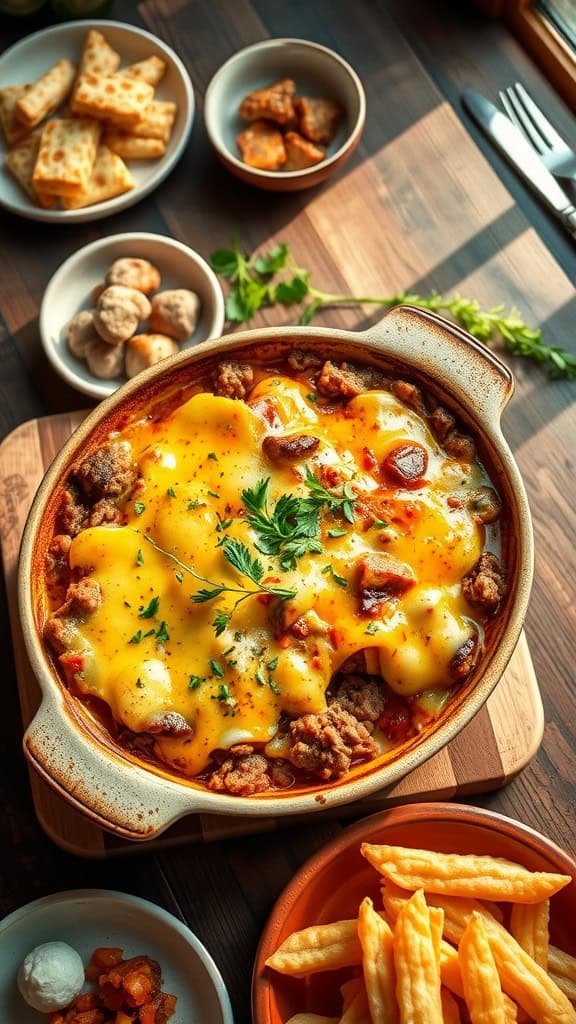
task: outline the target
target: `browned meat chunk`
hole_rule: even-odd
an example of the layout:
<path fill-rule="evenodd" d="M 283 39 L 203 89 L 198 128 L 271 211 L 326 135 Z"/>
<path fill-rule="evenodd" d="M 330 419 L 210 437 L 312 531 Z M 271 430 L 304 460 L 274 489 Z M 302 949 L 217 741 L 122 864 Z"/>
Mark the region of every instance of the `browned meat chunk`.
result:
<path fill-rule="evenodd" d="M 303 372 L 312 368 L 316 368 L 321 365 L 321 360 L 311 352 L 299 350 L 295 350 L 289 354 L 287 361 L 290 367 L 296 371 Z"/>
<path fill-rule="evenodd" d="M 208 785 L 210 789 L 220 792 L 224 791 L 239 796 L 249 796 L 255 793 L 265 791 L 272 787 L 268 771 L 269 763 L 265 756 L 257 753 L 251 753 L 246 755 L 233 756 L 225 760 L 222 764 L 210 777 Z"/>
<path fill-rule="evenodd" d="M 234 361 L 218 363 L 214 376 L 214 387 L 216 395 L 236 399 L 245 399 L 254 383 L 254 374 L 251 366 Z"/>
<path fill-rule="evenodd" d="M 247 121 L 252 121 L 263 118 L 271 120 L 284 126 L 295 119 L 295 112 L 293 98 L 296 88 L 295 82 L 291 79 L 285 78 L 266 88 L 255 90 L 247 95 L 241 102 L 239 110 L 241 118 Z"/>
<path fill-rule="evenodd" d="M 387 379 L 382 372 L 373 367 L 367 366 L 355 366 L 344 362 L 337 366 L 328 360 L 324 364 L 317 382 L 318 391 L 322 394 L 331 397 L 341 397 L 350 398 L 369 390 L 379 390 L 385 386 Z"/>
<path fill-rule="evenodd" d="M 83 494 L 88 501 L 94 503 L 104 498 L 119 497 L 129 491 L 136 481 L 137 471 L 133 458 L 131 445 L 125 441 L 108 443 L 99 448 L 80 464 L 74 475 Z"/>
<path fill-rule="evenodd" d="M 472 605 L 480 608 L 489 613 L 495 611 L 506 591 L 506 586 L 503 571 L 497 556 L 492 553 L 484 552 L 477 561 L 471 572 L 462 579 L 462 588 L 465 599 Z"/>
<path fill-rule="evenodd" d="M 475 665 L 478 654 L 478 639 L 475 634 L 465 642 L 456 653 L 452 659 L 449 666 L 450 678 L 458 683 L 468 677 Z"/>
<path fill-rule="evenodd" d="M 443 445 L 446 453 L 456 460 L 466 462 L 473 462 L 476 456 L 476 448 L 473 440 L 470 436 L 461 434 L 455 431 L 444 440 Z"/>
<path fill-rule="evenodd" d="M 103 525 L 118 525 L 123 523 L 124 519 L 124 515 L 112 499 L 103 499 L 94 505 L 90 512 L 87 522 L 87 527 L 93 527 Z"/>
<path fill-rule="evenodd" d="M 377 749 L 366 727 L 351 714 L 337 704 L 333 704 L 324 713 L 304 715 L 290 723 L 291 744 L 290 749 L 290 760 L 298 767 L 314 774 L 325 780 L 342 777 L 349 769 L 353 761 L 371 759 L 376 755 Z"/>
<path fill-rule="evenodd" d="M 391 390 L 394 395 L 407 406 L 421 415 L 426 414 L 421 391 L 417 386 L 410 382 L 399 380 L 394 380 L 391 385 Z"/>
<path fill-rule="evenodd" d="M 430 415 L 430 424 L 432 431 L 439 442 L 442 443 L 455 428 L 456 422 L 454 416 L 442 406 L 437 406 Z"/>
<path fill-rule="evenodd" d="M 383 469 L 388 477 L 395 483 L 405 488 L 411 489 L 421 487 L 428 467 L 428 454 L 424 446 L 414 443 L 400 445 L 389 452 L 383 463 Z"/>
<path fill-rule="evenodd" d="M 236 141 L 244 162 L 249 166 L 265 170 L 280 170 L 286 162 L 286 151 L 282 134 L 275 125 L 270 122 L 260 120 L 253 123 L 236 137 Z"/>
<path fill-rule="evenodd" d="M 359 574 L 360 612 L 364 615 L 373 615 L 377 613 L 382 603 L 394 597 L 398 597 L 414 584 L 416 579 L 413 569 L 387 552 L 365 554 L 358 560 Z"/>
<path fill-rule="evenodd" d="M 317 449 L 320 443 L 320 439 L 310 435 L 279 436 L 269 435 L 263 439 L 262 447 L 265 455 L 273 462 L 293 462 L 305 459 Z"/>
<path fill-rule="evenodd" d="M 69 571 L 68 556 L 71 543 L 71 537 L 66 534 L 62 535 L 56 535 L 52 540 L 49 546 L 46 558 L 46 583 L 51 593 L 59 588 L 63 588 L 67 584 L 69 576 Z"/>
<path fill-rule="evenodd" d="M 340 119 L 342 115 L 342 109 L 338 103 L 332 99 L 300 97 L 295 100 L 294 105 L 299 116 L 300 133 L 313 142 L 324 145 L 329 144 L 334 137 Z"/>
<path fill-rule="evenodd" d="M 100 609 L 102 602 L 102 595 L 99 583 L 95 580 L 87 576 L 75 583 L 69 585 L 66 595 L 66 606 L 67 610 L 66 614 L 75 618 L 84 618 L 87 614 L 91 614 Z M 58 614 L 62 614 L 62 609 L 60 609 Z"/>
<path fill-rule="evenodd" d="M 88 510 L 85 506 L 79 499 L 76 489 L 69 488 L 64 490 L 62 499 L 58 514 L 58 523 L 63 532 L 71 538 L 75 536 L 85 527 L 88 514 Z"/>
<path fill-rule="evenodd" d="M 361 722 L 376 722 L 381 716 L 384 710 L 385 700 L 382 686 L 379 680 L 373 677 L 352 674 L 343 678 L 334 695 L 333 702 L 352 715 Z"/>
<path fill-rule="evenodd" d="M 75 635 L 73 622 L 70 619 L 58 617 L 56 614 L 48 618 L 44 626 L 44 638 L 56 654 L 62 654 L 69 650 L 73 641 Z"/>
<path fill-rule="evenodd" d="M 284 137 L 284 142 L 286 153 L 286 161 L 282 168 L 285 171 L 290 171 L 304 169 L 313 166 L 325 159 L 326 153 L 325 149 L 317 146 L 310 141 L 304 138 L 296 132 L 287 132 Z"/>
<path fill-rule="evenodd" d="M 162 735 L 179 737 L 191 734 L 193 730 L 181 713 L 173 711 L 156 715 L 147 722 L 145 731 L 153 735 Z"/>

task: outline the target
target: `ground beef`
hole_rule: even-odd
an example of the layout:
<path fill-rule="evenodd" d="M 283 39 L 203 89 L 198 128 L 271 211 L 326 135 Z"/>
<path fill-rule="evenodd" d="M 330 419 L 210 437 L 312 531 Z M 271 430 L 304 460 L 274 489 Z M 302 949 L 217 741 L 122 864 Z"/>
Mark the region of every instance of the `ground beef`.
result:
<path fill-rule="evenodd" d="M 58 527 L 71 538 L 76 536 L 85 527 L 88 516 L 88 510 L 84 504 L 80 501 L 76 488 L 68 488 L 64 490 L 62 499 L 58 514 Z"/>
<path fill-rule="evenodd" d="M 84 618 L 89 614 L 96 612 L 101 606 L 102 600 L 102 595 L 99 583 L 95 580 L 87 576 L 75 583 L 71 583 L 66 593 L 66 603 L 56 614 L 62 617 L 64 615 L 71 618 Z"/>
<path fill-rule="evenodd" d="M 298 372 L 303 372 L 309 369 L 319 367 L 322 361 L 311 352 L 298 350 L 295 350 L 288 355 L 288 365 L 294 370 Z"/>
<path fill-rule="evenodd" d="M 456 421 L 453 415 L 442 406 L 437 406 L 430 415 L 429 420 L 432 431 L 437 440 L 442 443 L 455 428 Z"/>
<path fill-rule="evenodd" d="M 104 498 L 118 497 L 129 491 L 136 481 L 137 469 L 134 463 L 131 445 L 126 440 L 103 445 L 85 459 L 74 473 L 74 477 L 85 499 L 92 504 Z"/>
<path fill-rule="evenodd" d="M 383 603 L 402 594 L 416 582 L 416 577 L 412 568 L 387 552 L 367 552 L 357 561 L 358 571 L 358 585 L 361 615 L 375 615 Z"/>
<path fill-rule="evenodd" d="M 97 502 L 90 511 L 86 525 L 89 527 L 94 527 L 102 525 L 121 525 L 124 521 L 124 516 L 122 511 L 118 507 L 112 499 L 108 498 L 104 498 Z"/>
<path fill-rule="evenodd" d="M 452 658 L 449 666 L 450 678 L 455 682 L 459 682 L 467 678 L 473 669 L 477 659 L 478 653 L 478 637 L 475 635 L 467 639 Z"/>
<path fill-rule="evenodd" d="M 162 735 L 180 737 L 188 735 L 193 731 L 183 715 L 177 712 L 172 711 L 157 715 L 152 718 L 147 722 L 144 730 L 152 735 Z"/>
<path fill-rule="evenodd" d="M 279 436 L 269 435 L 264 438 L 262 445 L 264 454 L 273 462 L 288 463 L 304 460 L 317 449 L 320 443 L 320 439 L 311 435 L 302 434 L 290 436 Z"/>
<path fill-rule="evenodd" d="M 462 578 L 462 589 L 465 599 L 472 605 L 480 608 L 489 613 L 495 611 L 505 593 L 506 589 L 503 571 L 498 557 L 492 553 L 484 552 L 480 557 L 469 574 Z"/>
<path fill-rule="evenodd" d="M 344 362 L 337 365 L 328 360 L 324 364 L 317 381 L 317 389 L 321 394 L 331 397 L 338 397 L 351 398 L 368 390 L 383 389 L 389 381 L 384 374 L 376 368 L 368 366 L 355 366 Z"/>
<path fill-rule="evenodd" d="M 55 653 L 59 655 L 64 653 L 70 649 L 75 635 L 74 624 L 70 619 L 54 615 L 48 618 L 44 626 L 44 638 Z"/>
<path fill-rule="evenodd" d="M 247 755 L 235 756 L 226 759 L 217 770 L 211 774 L 208 784 L 208 788 L 220 792 L 224 791 L 239 796 L 249 796 L 255 793 L 269 790 L 271 781 L 268 772 L 269 764 L 268 760 L 263 754 L 251 753 Z"/>
<path fill-rule="evenodd" d="M 213 378 L 214 391 L 216 395 L 235 399 L 245 399 L 253 385 L 254 379 L 253 369 L 250 365 L 232 361 L 218 363 Z"/>
<path fill-rule="evenodd" d="M 354 760 L 369 760 L 377 754 L 376 746 L 365 726 L 352 715 L 337 704 L 333 704 L 324 713 L 304 715 L 290 723 L 291 744 L 289 758 L 297 767 L 313 773 L 325 780 L 342 777 L 348 770 Z"/>
<path fill-rule="evenodd" d="M 69 573 L 68 556 L 71 543 L 71 537 L 66 534 L 55 536 L 50 543 L 46 557 L 46 582 L 51 595 L 65 587 L 69 579 Z"/>
<path fill-rule="evenodd" d="M 410 382 L 399 380 L 394 380 L 391 385 L 391 390 L 394 395 L 407 406 L 421 415 L 425 415 L 425 409 L 421 391 L 417 386 Z"/>
<path fill-rule="evenodd" d="M 381 681 L 374 677 L 353 674 L 343 677 L 334 695 L 333 702 L 352 715 L 360 722 L 367 722 L 374 723 L 380 718 L 384 710 L 385 700 Z"/>
<path fill-rule="evenodd" d="M 454 431 L 447 437 L 443 443 L 443 447 L 448 455 L 457 460 L 472 463 L 476 456 L 476 447 L 472 437 Z"/>

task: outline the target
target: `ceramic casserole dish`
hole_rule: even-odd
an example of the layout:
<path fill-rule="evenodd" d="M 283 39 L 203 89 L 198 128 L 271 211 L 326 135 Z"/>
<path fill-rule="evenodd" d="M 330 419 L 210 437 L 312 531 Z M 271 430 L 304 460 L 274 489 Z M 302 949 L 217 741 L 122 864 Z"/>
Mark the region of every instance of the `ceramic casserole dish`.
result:
<path fill-rule="evenodd" d="M 379 324 L 360 334 L 320 328 L 273 328 L 236 333 L 182 353 L 148 370 L 113 394 L 88 416 L 57 456 L 41 484 L 31 510 L 22 542 L 19 573 L 20 612 L 27 652 L 42 692 L 42 702 L 24 737 L 24 751 L 31 764 L 56 791 L 102 827 L 137 841 L 152 838 L 185 814 L 200 812 L 276 817 L 319 810 L 356 800 L 391 785 L 437 752 L 461 730 L 485 702 L 502 675 L 518 641 L 529 598 L 533 565 L 532 533 L 528 503 L 519 471 L 501 432 L 500 417 L 514 389 L 510 372 L 492 353 L 461 330 L 436 315 L 406 306 L 390 310 Z M 226 666 L 237 664 L 238 653 L 230 653 L 242 634 L 237 621 L 213 619 L 216 637 L 230 629 L 229 645 L 218 660 L 212 648 L 204 651 L 205 672 L 190 666 L 189 687 L 194 701 L 204 691 L 207 697 L 194 727 L 188 729 L 189 748 L 178 747 L 178 757 L 170 755 L 172 737 L 156 739 L 168 754 L 158 762 L 140 743 L 125 743 L 104 715 L 95 714 L 93 706 L 64 684 L 57 658 L 43 637 L 50 612 L 46 591 L 46 556 L 55 533 L 64 488 L 88 457 L 146 414 L 151 424 L 161 421 L 165 411 L 194 392 L 194 382 L 208 379 L 217 365 L 230 360 L 268 367 L 272 398 L 288 356 L 299 351 L 311 353 L 320 366 L 325 359 L 336 367 L 348 364 L 367 368 L 363 373 L 410 383 L 406 392 L 416 408 L 421 393 L 432 408 L 447 408 L 450 421 L 453 413 L 462 433 L 473 437 L 478 457 L 502 503 L 501 555 L 506 584 L 498 598 L 498 612 L 486 630 L 478 626 L 480 655 L 459 668 L 461 682 L 449 700 L 398 742 L 382 747 L 375 742 L 374 721 L 361 733 L 370 755 L 357 757 L 345 772 L 333 770 L 333 761 L 323 762 L 315 780 L 259 787 L 235 789 L 221 782 L 227 771 L 226 760 L 207 784 L 202 772 L 180 770 L 201 732 L 201 721 L 218 721 L 221 712 L 234 737 L 221 746 L 235 746 L 239 761 L 251 765 L 241 728 L 243 708 L 235 699 Z M 362 583 L 369 559 L 364 558 L 358 578 L 356 566 L 350 565 L 349 579 L 341 579 L 325 557 L 335 538 L 345 534 L 354 518 L 346 510 L 346 499 L 360 509 L 361 502 L 353 481 L 336 491 L 323 479 L 328 491 L 325 507 L 331 515 L 325 546 L 311 547 L 319 572 L 317 592 L 329 586 L 335 594 L 339 583 L 354 597 L 369 604 L 350 615 L 351 628 L 366 634 L 366 645 L 378 643 L 374 636 L 381 627 L 374 619 L 374 585 L 378 602 L 390 596 L 370 580 Z M 123 652 L 141 650 L 147 636 L 165 662 L 173 652 L 172 669 L 179 658 L 172 623 L 151 588 L 136 610 L 130 601 L 121 602 L 134 616 L 134 633 L 118 641 Z M 154 529 L 145 497 L 139 502 L 130 494 L 131 533 L 124 535 L 134 547 L 132 562 L 146 582 L 147 567 L 160 557 L 176 563 L 182 551 L 172 539 L 158 541 L 144 535 Z M 247 578 L 257 582 L 252 590 L 261 607 L 275 601 L 284 611 L 291 602 L 277 596 L 278 588 L 288 586 L 282 574 L 262 576 L 263 570 L 280 572 L 273 553 L 258 535 L 251 553 L 262 562 L 262 570 L 243 578 L 242 586 L 233 593 L 243 595 Z M 281 644 L 256 672 L 249 698 L 260 707 L 268 706 L 290 673 L 281 677 L 283 651 Z M 217 557 L 222 557 L 221 544 L 229 561 L 234 565 L 231 521 L 239 523 L 243 531 L 250 520 L 245 509 L 234 513 L 216 511 Z M 305 386 L 299 384 L 309 423 L 331 412 L 339 404 L 322 398 L 320 413 L 316 410 L 317 396 L 307 394 Z M 312 496 L 319 481 L 304 476 L 308 469 L 293 468 L 294 453 L 279 453 L 288 462 L 287 479 L 306 481 Z M 178 480 L 168 487 L 164 475 L 162 496 L 166 506 L 183 499 Z M 189 583 L 190 567 L 180 562 L 172 565 L 172 587 Z M 159 687 L 158 678 L 137 677 L 131 700 L 147 695 L 147 685 Z M 201 501 L 187 499 L 186 509 L 196 510 L 219 498 L 213 484 Z M 403 578 L 390 584 L 396 596 L 416 580 L 405 567 Z M 202 547 L 204 534 L 200 528 L 190 543 L 188 558 L 193 560 Z M 383 527 L 381 545 L 387 546 L 386 524 L 374 515 L 361 528 Z M 295 646 L 303 650 L 303 637 L 315 632 L 318 616 L 312 616 Z M 302 763 L 323 742 L 317 738 L 300 748 Z M 316 650 L 326 652 L 335 634 L 326 628 Z M 408 516 L 417 505 L 418 493 L 408 481 Z M 252 409 L 265 419 L 271 402 L 253 402 Z M 384 459 L 385 469 L 397 475 L 405 464 Z M 216 453 L 210 450 L 205 461 L 214 473 L 219 468 Z M 208 443 L 200 430 L 192 447 L 200 453 Z M 93 546 L 85 557 L 90 572 L 98 560 Z M 197 631 L 190 652 L 196 657 L 204 635 Z M 307 698 L 304 666 L 298 715 Z M 74 642 L 63 657 L 69 666 L 75 660 Z M 120 635 L 125 610 L 119 604 L 116 618 Z M 248 479 L 248 471 L 239 459 L 238 476 Z M 261 430 L 274 432 L 273 414 Z M 429 597 L 427 612 L 434 616 L 435 597 Z M 297 622 L 285 618 L 284 626 L 296 632 Z M 194 603 L 204 600 L 197 590 L 188 595 Z M 372 453 L 366 448 L 367 456 L 380 472 Z M 293 674 L 301 671 L 301 663 L 295 659 Z M 405 444 L 393 449 L 406 457 Z M 209 745 L 212 735 L 208 728 L 204 744 Z M 490 515 L 475 522 L 491 523 Z M 83 561 L 76 547 L 76 564 Z M 388 394 L 385 405 L 396 401 Z M 280 742 L 287 738 L 279 727 Z M 344 447 L 348 443 L 344 421 Z M 313 448 L 318 440 L 307 438 Z M 203 403 L 215 401 L 211 395 Z M 350 424 L 351 437 L 356 425 Z"/>

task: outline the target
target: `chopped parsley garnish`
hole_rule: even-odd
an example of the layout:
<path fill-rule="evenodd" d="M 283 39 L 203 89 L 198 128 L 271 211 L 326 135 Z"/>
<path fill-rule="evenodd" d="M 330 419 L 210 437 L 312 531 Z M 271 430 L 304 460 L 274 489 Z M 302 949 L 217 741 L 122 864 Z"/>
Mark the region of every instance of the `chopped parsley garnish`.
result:
<path fill-rule="evenodd" d="M 332 538 L 337 538 L 345 535 L 349 532 L 343 528 L 332 528 L 328 530 L 328 536 Z"/>
<path fill-rule="evenodd" d="M 184 576 L 183 578 L 183 573 L 179 571 L 175 571 L 175 577 L 178 582 L 178 583 L 182 584 L 183 582 Z"/>
<path fill-rule="evenodd" d="M 348 581 L 343 577 L 337 574 L 330 563 L 322 568 L 321 572 L 325 575 L 330 574 L 336 583 L 340 586 L 344 588 L 348 587 Z"/>
<path fill-rule="evenodd" d="M 272 672 L 277 668 L 278 662 L 278 657 L 274 657 L 271 661 L 267 663 L 267 669 L 271 672 Z"/>
<path fill-rule="evenodd" d="M 143 635 L 143 639 L 145 639 L 156 635 L 156 632 L 154 628 L 153 628 L 144 633 Z"/>
<path fill-rule="evenodd" d="M 171 485 L 167 490 L 167 496 L 174 498 L 176 497 L 176 493 L 173 487 Z"/>
<path fill-rule="evenodd" d="M 208 459 L 215 461 L 218 461 L 218 457 L 215 452 L 211 452 L 209 453 L 208 454 Z"/>
<path fill-rule="evenodd" d="M 138 551 L 136 557 L 136 566 L 140 566 L 144 565 L 144 559 L 143 554 L 141 549 L 138 549 Z"/>
<path fill-rule="evenodd" d="M 164 643 L 169 642 L 170 638 L 166 625 L 165 621 L 162 621 L 160 626 L 156 632 L 156 638 L 159 643 Z"/>
<path fill-rule="evenodd" d="M 209 659 L 209 664 L 212 671 L 214 675 L 220 678 L 224 677 L 224 671 L 219 663 L 213 659 Z"/>
<path fill-rule="evenodd" d="M 216 500 L 220 500 L 220 495 L 216 492 L 211 490 L 207 490 L 207 494 L 216 499 Z"/>
<path fill-rule="evenodd" d="M 225 683 L 221 683 L 218 688 L 218 692 L 216 695 L 212 695 L 212 699 L 220 701 L 228 706 L 232 706 L 235 702 L 230 692 L 228 687 Z"/>
<path fill-rule="evenodd" d="M 194 499 L 196 500 L 191 500 L 188 502 L 187 509 L 188 511 L 193 510 L 199 507 L 202 503 L 199 499 Z"/>
<path fill-rule="evenodd" d="M 129 639 L 128 643 L 131 644 L 139 644 L 142 639 L 142 632 L 143 631 L 139 630 Z"/>
<path fill-rule="evenodd" d="M 266 681 L 260 668 L 258 668 L 255 674 L 256 683 L 260 686 L 266 686 Z"/>
<path fill-rule="evenodd" d="M 143 502 L 134 502 L 134 511 L 137 516 L 141 516 L 145 510 L 146 506 Z"/>
<path fill-rule="evenodd" d="M 268 683 L 269 687 L 271 690 L 275 695 L 279 695 L 281 691 L 280 688 L 276 682 L 271 678 L 269 678 Z"/>
<path fill-rule="evenodd" d="M 199 676 L 195 675 L 191 675 L 189 678 L 188 689 L 192 691 L 198 689 L 202 682 L 203 678 Z"/>
<path fill-rule="evenodd" d="M 212 623 L 216 637 L 218 637 L 224 633 L 228 627 L 231 618 L 232 612 L 228 612 L 220 609 L 216 614 Z"/>
<path fill-rule="evenodd" d="M 390 523 L 388 521 L 380 519 L 376 519 L 372 524 L 372 528 L 381 529 L 389 527 Z"/>
<path fill-rule="evenodd" d="M 312 393 L 308 393 L 306 396 L 307 400 L 314 404 L 318 404 L 318 398 L 316 394 Z"/>
<path fill-rule="evenodd" d="M 160 599 L 157 595 L 150 600 L 148 604 L 139 611 L 139 618 L 153 618 L 156 614 L 159 607 Z"/>
<path fill-rule="evenodd" d="M 381 628 L 381 627 L 378 623 L 373 621 L 368 624 L 365 631 L 366 634 L 373 635 L 377 633 Z"/>
<path fill-rule="evenodd" d="M 220 533 L 228 529 L 233 524 L 233 519 L 220 519 L 216 527 L 216 531 Z"/>

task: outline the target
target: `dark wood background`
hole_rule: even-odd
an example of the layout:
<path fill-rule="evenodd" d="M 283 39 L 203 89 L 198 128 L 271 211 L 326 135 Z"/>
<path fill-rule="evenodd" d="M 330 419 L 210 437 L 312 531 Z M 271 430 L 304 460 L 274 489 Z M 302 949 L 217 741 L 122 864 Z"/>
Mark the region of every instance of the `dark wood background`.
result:
<path fill-rule="evenodd" d="M 474 294 L 485 304 L 516 301 L 531 322 L 544 325 L 546 340 L 574 350 L 576 247 L 467 118 L 458 97 L 467 84 L 495 99 L 498 89 L 519 78 L 526 83 L 571 143 L 576 143 L 575 122 L 534 65 L 501 25 L 485 20 L 470 4 L 437 0 L 219 0 L 148 0 L 140 5 L 115 0 L 109 16 L 144 26 L 179 51 L 193 79 L 198 108 L 190 145 L 180 165 L 153 196 L 105 222 L 63 227 L 27 222 L 0 211 L 0 438 L 26 419 L 83 406 L 86 400 L 64 385 L 48 366 L 40 347 L 36 318 L 42 293 L 52 273 L 70 253 L 100 235 L 138 229 L 173 234 L 206 256 L 237 231 L 246 248 L 276 240 L 289 240 L 299 261 L 312 269 L 319 285 L 334 292 L 354 288 L 385 294 L 402 287 Z M 45 837 L 34 816 L 21 748 L 21 727 L 5 596 L 0 594 L 0 641 L 4 649 L 0 727 L 0 799 L 3 809 L 0 867 L 0 916 L 38 896 L 66 888 L 88 885 L 126 890 L 155 900 L 186 920 L 216 958 L 230 992 L 238 1024 L 250 1021 L 250 979 L 254 950 L 273 901 L 301 863 L 342 826 L 315 821 L 288 833 L 185 848 L 108 863 L 82 861 L 62 852 Z M 576 706 L 574 683 L 576 491 L 574 480 L 576 382 L 550 382 L 538 367 L 508 359 L 517 377 L 517 392 L 503 423 L 525 478 L 533 510 L 536 540 L 536 579 L 526 628 L 544 701 L 546 725 L 542 749 L 528 768 L 508 788 L 473 800 L 530 824 L 576 854 L 574 765 Z M 341 52 L 357 69 L 367 89 L 368 119 L 359 149 L 336 179 L 312 191 L 280 196 L 255 191 L 231 178 L 213 159 L 202 122 L 202 97 L 213 74 L 230 53 L 269 35 L 309 37 Z M 378 315 L 351 309 L 323 313 L 320 324 L 359 328 Z M 0 25 L 0 50 L 47 21 L 42 15 L 23 24 L 6 18 Z M 288 322 L 286 310 L 263 313 L 253 324 Z"/>

